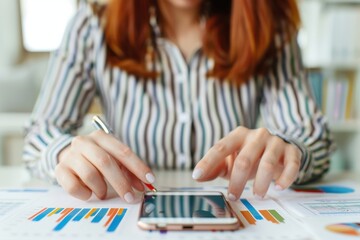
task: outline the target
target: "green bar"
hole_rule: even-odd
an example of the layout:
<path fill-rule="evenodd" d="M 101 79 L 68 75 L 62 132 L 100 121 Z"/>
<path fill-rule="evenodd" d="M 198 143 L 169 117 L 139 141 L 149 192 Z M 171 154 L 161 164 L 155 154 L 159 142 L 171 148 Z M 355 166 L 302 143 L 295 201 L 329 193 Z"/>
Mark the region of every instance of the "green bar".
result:
<path fill-rule="evenodd" d="M 275 210 L 269 210 L 269 211 L 274 218 L 275 218 L 280 222 L 284 223 L 284 218 Z"/>

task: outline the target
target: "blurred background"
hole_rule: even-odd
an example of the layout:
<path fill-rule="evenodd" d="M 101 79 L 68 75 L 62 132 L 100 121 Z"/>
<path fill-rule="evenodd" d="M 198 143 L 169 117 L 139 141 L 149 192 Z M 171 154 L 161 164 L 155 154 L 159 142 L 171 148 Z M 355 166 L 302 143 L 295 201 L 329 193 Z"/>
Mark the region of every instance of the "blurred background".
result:
<path fill-rule="evenodd" d="M 299 34 L 298 40 L 302 49 L 304 62 L 309 72 L 309 76 L 317 103 L 327 116 L 338 146 L 338 150 L 332 159 L 331 171 L 340 171 L 345 170 L 360 171 L 360 140 L 360 30 L 357 26 L 360 21 L 360 0 L 298 0 L 303 22 L 302 28 Z M 50 52 L 58 47 L 69 18 L 76 12 L 79 0 L 0 0 L 0 147 L 0 165 L 21 165 L 24 126 L 32 110 L 45 75 Z"/>

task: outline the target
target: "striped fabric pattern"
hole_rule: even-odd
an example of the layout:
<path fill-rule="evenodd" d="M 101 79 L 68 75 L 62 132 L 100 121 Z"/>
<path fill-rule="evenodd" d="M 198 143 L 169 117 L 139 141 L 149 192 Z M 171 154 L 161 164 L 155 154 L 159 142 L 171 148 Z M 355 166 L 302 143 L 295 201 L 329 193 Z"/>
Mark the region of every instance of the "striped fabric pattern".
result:
<path fill-rule="evenodd" d="M 215 143 L 237 127 L 242 126 L 253 129 L 261 115 L 265 127 L 272 133 L 297 146 L 303 151 L 303 162 L 297 183 L 304 183 L 321 176 L 329 169 L 329 156 L 334 146 L 324 117 L 314 102 L 301 61 L 299 49 L 295 40 L 289 43 L 279 52 L 276 65 L 267 76 L 255 76 L 246 83 L 239 86 L 226 81 L 206 77 L 206 73 L 214 66 L 214 62 L 199 50 L 194 53 L 190 60 L 186 61 L 177 46 L 162 37 L 157 39 L 157 58 L 151 67 L 161 73 L 156 80 L 145 80 L 129 74 L 119 68 L 106 66 L 106 49 L 101 21 L 92 12 L 90 6 L 83 6 L 70 23 L 60 48 L 52 56 L 42 90 L 26 130 L 24 153 L 24 159 L 30 171 L 36 176 L 56 182 L 54 172 L 58 153 L 70 143 L 77 130 L 81 125 L 94 97 L 98 96 L 101 101 L 105 118 L 117 137 L 128 146 L 151 167 L 157 169 L 192 169 L 202 157 Z"/>

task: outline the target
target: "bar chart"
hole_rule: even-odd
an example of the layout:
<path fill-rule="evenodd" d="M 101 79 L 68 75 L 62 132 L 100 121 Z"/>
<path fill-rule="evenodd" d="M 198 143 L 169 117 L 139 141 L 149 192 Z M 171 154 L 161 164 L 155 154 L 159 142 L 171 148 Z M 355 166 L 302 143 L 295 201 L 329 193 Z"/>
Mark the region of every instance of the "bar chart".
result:
<path fill-rule="evenodd" d="M 126 214 L 127 208 L 54 208 L 56 207 L 48 208 L 46 207 L 37 212 L 33 215 L 27 219 L 34 222 L 48 221 L 51 217 L 55 219 L 55 226 L 52 230 L 56 232 L 62 231 L 68 224 L 75 224 L 78 222 L 82 222 L 87 221 L 91 224 L 102 224 L 106 232 L 114 232 L 120 224 Z"/>
<path fill-rule="evenodd" d="M 285 223 L 285 219 L 274 209 L 266 209 L 258 210 L 246 199 L 240 199 L 241 203 L 248 209 L 246 210 L 241 210 L 240 212 L 249 224 L 254 225 L 256 225 L 256 222 L 259 221 L 266 220 L 274 224 L 276 224 Z"/>

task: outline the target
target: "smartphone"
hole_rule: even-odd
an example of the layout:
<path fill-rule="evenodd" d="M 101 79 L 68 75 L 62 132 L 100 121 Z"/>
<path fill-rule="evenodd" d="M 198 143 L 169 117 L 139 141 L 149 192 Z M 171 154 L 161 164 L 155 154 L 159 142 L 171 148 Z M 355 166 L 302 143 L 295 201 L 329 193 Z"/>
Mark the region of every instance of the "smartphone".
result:
<path fill-rule="evenodd" d="M 206 192 L 149 192 L 144 195 L 138 221 L 139 227 L 145 230 L 234 230 L 239 229 L 242 224 L 221 192 L 216 192 L 212 191 Z"/>

